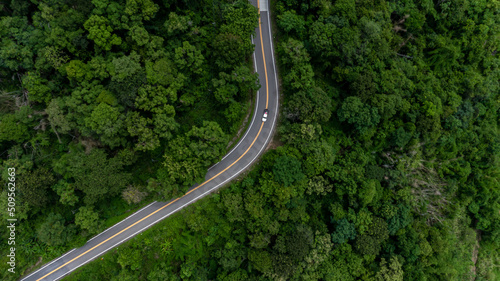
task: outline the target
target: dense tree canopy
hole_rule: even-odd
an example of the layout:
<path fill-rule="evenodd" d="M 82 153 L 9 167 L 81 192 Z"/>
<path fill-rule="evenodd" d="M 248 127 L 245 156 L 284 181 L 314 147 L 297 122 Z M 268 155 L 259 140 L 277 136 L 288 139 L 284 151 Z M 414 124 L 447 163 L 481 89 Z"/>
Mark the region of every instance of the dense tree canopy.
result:
<path fill-rule="evenodd" d="M 164 200 L 180 195 L 190 186 L 203 180 L 208 167 L 218 161 L 226 152 L 229 137 L 241 127 L 258 85 L 258 77 L 253 70 L 251 37 L 258 22 L 258 10 L 246 1 L 83 0 L 47 0 L 37 1 L 22 0 L 0 2 L 0 166 L 18 168 L 18 214 L 24 227 L 19 230 L 18 243 L 26 245 L 17 264 L 20 274 L 40 258 L 51 259 L 116 221 L 116 217 L 151 200 Z M 136 264 L 124 264 L 123 270 L 137 270 Z M 0 279 L 9 280 L 16 277 L 2 274 Z M 2 193 L 7 192 L 4 178 Z"/>
<path fill-rule="evenodd" d="M 128 246 L 137 249 L 155 265 L 152 270 L 141 269 L 150 278 L 205 280 L 433 280 L 498 279 L 499 218 L 498 147 L 498 95 L 500 91 L 499 48 L 499 4 L 491 1 L 286 1 L 271 1 L 278 29 L 275 43 L 282 83 L 282 118 L 278 130 L 282 146 L 265 154 L 259 164 L 241 180 L 159 226 L 155 233 Z M 236 30 L 234 34 L 221 33 L 215 46 L 216 64 L 222 68 L 246 53 L 246 45 L 238 42 L 244 38 L 245 21 L 240 20 L 224 30 Z M 239 87 L 224 70 L 213 82 L 219 88 L 214 97 L 228 104 L 239 95 Z M 77 276 L 83 278 L 106 268 L 96 263 Z M 166 245 L 141 251 L 149 239 Z M 189 19 L 172 16 L 169 22 L 172 26 Z M 229 9 L 222 17 L 240 15 Z M 177 32 L 189 25 L 178 24 Z M 187 248 L 188 241 L 199 241 Z"/>
<path fill-rule="evenodd" d="M 500 217 L 499 148 L 498 122 L 500 83 L 499 55 L 500 9 L 499 1 L 461 1 L 271 0 L 276 52 L 281 80 L 281 116 L 275 144 L 246 175 L 213 195 L 181 211 L 68 278 L 78 280 L 468 280 L 495 280 L 499 278 Z M 80 1 L 16 1 L 2 6 L 0 25 L 1 98 L 0 131 L 3 167 L 14 166 L 19 172 L 19 182 L 45 182 L 25 189 L 26 203 L 21 205 L 25 223 L 20 251 L 25 256 L 57 251 L 86 232 L 102 227 L 97 221 L 115 216 L 120 205 L 115 201 L 126 187 L 163 199 L 178 195 L 205 176 L 207 167 L 223 156 L 229 135 L 250 93 L 258 88 L 249 58 L 253 48 L 250 39 L 258 19 L 258 11 L 245 1 L 173 1 L 133 0 Z M 98 208 L 100 199 L 111 201 L 109 209 Z"/>

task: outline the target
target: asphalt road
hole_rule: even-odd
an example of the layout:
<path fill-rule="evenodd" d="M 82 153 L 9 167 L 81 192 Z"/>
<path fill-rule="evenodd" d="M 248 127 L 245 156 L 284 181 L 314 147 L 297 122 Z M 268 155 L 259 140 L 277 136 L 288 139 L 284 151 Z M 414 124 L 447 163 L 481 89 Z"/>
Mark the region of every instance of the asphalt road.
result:
<path fill-rule="evenodd" d="M 71 250 L 64 255 L 45 265 L 31 274 L 21 279 L 22 281 L 58 280 L 87 263 L 101 257 L 104 253 L 143 231 L 158 222 L 217 189 L 227 183 L 251 165 L 265 149 L 269 142 L 276 123 L 278 104 L 278 94 L 276 70 L 273 51 L 267 0 L 251 0 L 252 4 L 260 7 L 260 22 L 253 39 L 255 46 L 254 61 L 261 85 L 261 89 L 257 92 L 255 113 L 248 129 L 238 144 L 218 163 L 210 168 L 203 183 L 193 186 L 184 196 L 168 202 L 154 202 L 135 213 L 91 239 L 82 247 Z M 267 122 L 262 122 L 263 112 L 267 107 L 269 111 Z"/>

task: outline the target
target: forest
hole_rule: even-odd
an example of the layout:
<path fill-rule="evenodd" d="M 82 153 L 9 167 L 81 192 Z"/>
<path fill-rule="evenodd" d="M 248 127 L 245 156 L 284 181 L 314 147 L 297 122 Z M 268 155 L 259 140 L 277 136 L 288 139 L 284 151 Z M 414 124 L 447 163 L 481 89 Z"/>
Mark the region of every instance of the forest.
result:
<path fill-rule="evenodd" d="M 498 131 L 500 102 L 500 0 L 422 0 L 385 1 L 381 0 L 276 0 L 270 2 L 282 93 L 279 125 L 272 146 L 242 179 L 176 214 L 70 275 L 64 280 L 366 280 L 370 281 L 435 280 L 497 280 L 500 276 L 500 136 Z M 252 45 L 249 38 L 258 22 L 257 10 L 243 0 L 160 1 L 142 0 L 112 1 L 71 1 L 32 1 L 5 3 L 2 10 L 0 56 L 2 84 L 0 126 L 2 167 L 16 167 L 26 189 L 19 199 L 24 201 L 22 227 L 24 270 L 34 265 L 40 256 L 49 259 L 87 240 L 91 230 L 104 227 L 104 221 L 131 207 L 123 201 L 145 202 L 150 198 L 168 199 L 183 193 L 189 185 L 203 176 L 208 166 L 224 154 L 228 140 L 241 123 L 249 99 L 258 87 L 251 65 Z M 113 211 L 99 209 L 97 202 L 105 198 L 112 203 Z M 206 149 L 202 156 L 189 153 L 200 146 Z M 233 79 L 232 72 L 250 79 Z M 14 277 L 0 275 L 6 281 Z M 209 110 L 214 105 L 222 110 Z"/>
<path fill-rule="evenodd" d="M 0 2 L 0 161 L 2 173 L 0 202 L 3 220 L 7 219 L 7 197 L 8 168 L 16 169 L 17 267 L 17 276 L 2 270 L 1 280 L 15 280 L 22 272 L 36 264 L 44 263 L 83 243 L 96 234 L 117 222 L 136 209 L 154 200 L 166 200 L 183 194 L 190 186 L 203 180 L 208 168 L 226 154 L 230 142 L 251 110 L 254 93 L 260 86 L 253 70 L 251 36 L 258 21 L 258 11 L 246 1 L 222 2 L 129 0 L 125 1 L 91 0 L 14 0 Z M 1 243 L 2 253 L 7 252 L 9 244 Z M 9 258 L 2 254 L 0 260 L 4 266 Z M 3 242 L 10 232 L 1 231 Z"/>

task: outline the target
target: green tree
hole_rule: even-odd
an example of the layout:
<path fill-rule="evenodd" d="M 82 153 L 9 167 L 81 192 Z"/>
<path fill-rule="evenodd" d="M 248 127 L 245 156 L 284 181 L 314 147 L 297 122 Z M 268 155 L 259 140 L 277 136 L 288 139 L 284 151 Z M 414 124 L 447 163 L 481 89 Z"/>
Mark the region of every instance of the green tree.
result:
<path fill-rule="evenodd" d="M 91 15 L 88 19 L 84 24 L 85 29 L 89 32 L 88 38 L 94 41 L 96 45 L 108 51 L 111 50 L 113 45 L 120 45 L 122 42 L 121 38 L 114 34 L 113 33 L 113 28 L 109 25 L 109 21 L 104 17 L 96 15 Z"/>
<path fill-rule="evenodd" d="M 393 134 L 392 139 L 392 143 L 397 147 L 401 148 L 406 146 L 412 137 L 412 132 L 407 132 L 403 127 L 399 127 Z"/>
<path fill-rule="evenodd" d="M 324 122 L 328 121 L 331 115 L 332 104 L 331 100 L 322 89 L 315 87 L 314 88 L 296 92 L 289 100 L 287 106 L 287 117 L 293 120 L 297 119 L 305 123 L 314 122 Z"/>
<path fill-rule="evenodd" d="M 359 234 L 364 234 L 369 228 L 372 223 L 373 218 L 373 214 L 368 210 L 366 208 L 362 208 L 356 215 L 356 219 L 355 224 Z"/>
<path fill-rule="evenodd" d="M 88 65 L 83 62 L 79 60 L 72 60 L 65 66 L 65 70 L 67 74 L 68 78 L 73 79 L 80 82 L 83 80 L 85 80 L 89 81 L 93 78 L 93 74 L 89 68 Z"/>
<path fill-rule="evenodd" d="M 19 121 L 14 114 L 6 114 L 0 117 L 0 141 L 14 141 L 18 143 L 22 143 L 29 139 L 29 135 L 28 126 L 20 122 Z"/>
<path fill-rule="evenodd" d="M 363 206 L 367 206 L 367 205 L 375 203 L 376 199 L 380 196 L 377 196 L 377 190 L 381 190 L 380 183 L 380 182 L 374 179 L 370 179 L 372 180 L 364 181 L 363 184 L 362 189 L 359 191 L 358 196 L 359 194 L 359 199 Z"/>
<path fill-rule="evenodd" d="M 367 234 L 368 234 L 373 237 L 377 240 L 377 243 L 381 243 L 388 239 L 389 237 L 388 225 L 386 221 L 381 218 L 377 217 L 373 217 L 372 223 L 371 223 L 369 228 L 368 229 Z"/>
<path fill-rule="evenodd" d="M 217 122 L 204 121 L 202 127 L 193 126 L 191 130 L 185 135 L 190 138 L 191 142 L 189 146 L 192 151 L 197 158 L 204 160 L 202 165 L 208 166 L 221 157 L 225 151 L 225 147 L 227 138 L 226 136 L 220 127 Z"/>
<path fill-rule="evenodd" d="M 309 227 L 302 225 L 298 225 L 295 232 L 294 232 L 286 238 L 286 245 L 287 251 L 292 258 L 296 261 L 301 261 L 308 255 L 311 248 L 314 242 L 314 236 L 312 231 Z"/>
<path fill-rule="evenodd" d="M 235 101 L 230 103 L 228 107 L 224 110 L 224 115 L 225 117 L 228 121 L 229 122 L 233 124 L 237 124 L 236 121 L 240 120 L 242 115 L 243 115 L 245 109 L 241 103 Z M 236 125 L 234 125 L 230 128 L 232 132 L 236 131 L 240 128 Z"/>
<path fill-rule="evenodd" d="M 143 117 L 137 112 L 130 112 L 127 116 L 126 122 L 128 131 L 131 136 L 139 136 L 136 145 L 136 149 L 145 151 L 148 150 L 153 150 L 157 148 L 160 144 L 159 135 L 155 134 L 152 128 L 153 121 L 151 119 Z"/>
<path fill-rule="evenodd" d="M 411 222 L 412 218 L 411 216 L 409 207 L 404 205 L 398 205 L 397 210 L 394 215 L 388 221 L 388 225 L 389 233 L 392 235 L 396 234 L 397 231 L 407 226 Z"/>
<path fill-rule="evenodd" d="M 365 104 L 357 97 L 352 96 L 345 99 L 342 104 L 338 112 L 338 117 L 341 122 L 347 121 L 350 125 L 351 124 L 362 134 L 363 134 L 378 124 L 380 120 L 377 109 Z"/>
<path fill-rule="evenodd" d="M 290 38 L 286 42 L 281 43 L 281 51 L 283 52 L 283 56 L 282 60 L 285 65 L 290 68 L 297 65 L 301 65 L 308 64 L 310 60 L 310 56 L 302 41 L 296 40 L 292 38 Z"/>
<path fill-rule="evenodd" d="M 44 78 L 37 72 L 28 72 L 22 79 L 22 83 L 23 87 L 27 90 L 29 95 L 29 99 L 33 102 L 48 103 L 52 97 L 52 88 L 48 85 L 52 84 L 48 80 Z"/>
<path fill-rule="evenodd" d="M 200 51 L 196 47 L 191 45 L 188 41 L 184 41 L 182 47 L 175 48 L 175 62 L 178 67 L 182 70 L 188 73 L 192 72 L 196 74 L 200 74 L 202 70 L 201 66 L 203 65 L 204 58 Z"/>
<path fill-rule="evenodd" d="M 139 252 L 135 247 L 123 247 L 119 250 L 117 259 L 118 265 L 119 263 L 122 268 L 122 269 L 129 268 L 134 271 L 139 269 L 141 266 L 142 259 L 140 250 Z"/>
<path fill-rule="evenodd" d="M 192 24 L 190 19 L 189 16 L 181 16 L 177 14 L 174 12 L 170 12 L 168 18 L 168 19 L 164 24 L 165 28 L 166 28 L 169 35 L 173 35 L 187 31 Z"/>
<path fill-rule="evenodd" d="M 245 60 L 251 55 L 253 50 L 253 46 L 250 41 L 245 38 L 243 39 L 239 36 L 232 33 L 219 33 L 213 43 L 215 62 L 220 68 L 226 70 L 238 65 Z"/>
<path fill-rule="evenodd" d="M 33 25 L 29 24 L 28 17 L 14 16 L 3 16 L 0 20 L 0 35 L 1 39 L 0 57 L 3 65 L 11 70 L 16 71 L 20 69 L 31 69 L 34 62 L 33 58 L 35 54 L 34 45 L 33 47 L 32 42 L 38 39 L 42 40 L 39 33 L 34 31 Z M 24 7 L 30 6 L 26 2 Z M 13 6 L 16 5 L 12 1 Z"/>
<path fill-rule="evenodd" d="M 346 220 L 348 219 L 343 218 L 336 222 L 336 224 L 337 224 L 335 232 L 331 234 L 332 238 L 332 242 L 342 244 L 354 239 L 356 236 L 356 232 L 354 224 Z"/>
<path fill-rule="evenodd" d="M 244 211 L 243 200 L 242 195 L 239 193 L 231 194 L 233 193 L 229 193 L 224 195 L 223 199 L 223 203 L 226 209 L 227 209 L 227 213 L 226 215 L 229 221 L 231 222 L 240 221 L 244 221 L 245 209 Z"/>
<path fill-rule="evenodd" d="M 302 15 L 297 15 L 295 11 L 293 10 L 289 10 L 291 11 L 287 11 L 282 14 L 278 16 L 278 26 L 282 29 L 288 33 L 294 32 L 298 35 L 299 39 L 305 31 L 305 25 L 306 23 Z"/>
<path fill-rule="evenodd" d="M 94 56 L 87 64 L 91 71 L 93 75 L 94 79 L 105 79 L 109 77 L 110 76 L 108 68 L 108 64 L 106 60 L 101 56 Z"/>
<path fill-rule="evenodd" d="M 146 71 L 148 82 L 153 85 L 158 84 L 165 86 L 169 85 L 175 81 L 178 83 L 179 80 L 183 81 L 183 76 L 178 75 L 178 72 L 176 66 L 172 61 L 167 58 L 162 58 L 153 62 L 151 61 L 146 61 Z"/>
<path fill-rule="evenodd" d="M 140 56 L 136 52 L 132 51 L 129 56 L 123 56 L 118 58 L 114 58 L 111 62 L 109 71 L 111 75 L 113 81 L 122 81 L 132 76 L 136 75 L 141 68 L 140 60 Z"/>
<path fill-rule="evenodd" d="M 119 109 L 111 106 L 105 103 L 101 102 L 92 112 L 90 116 L 85 120 L 88 127 L 94 131 L 99 135 L 101 140 L 104 144 L 108 145 L 112 148 L 123 145 L 126 143 L 124 131 L 125 121 L 125 116 L 119 112 Z"/>
<path fill-rule="evenodd" d="M 373 237 L 366 235 L 361 235 L 359 236 L 358 236 L 355 243 L 355 247 L 358 252 L 363 255 L 377 256 L 381 249 L 380 245 Z"/>
<path fill-rule="evenodd" d="M 148 21 L 154 18 L 155 14 L 159 9 L 159 6 L 150 0 L 127 0 L 125 6 L 125 13 L 129 15 L 133 21 L 137 21 L 144 20 Z"/>
<path fill-rule="evenodd" d="M 138 46 L 143 46 L 148 43 L 148 42 L 150 38 L 149 34 L 145 28 L 141 26 L 134 25 L 130 30 L 129 33 L 132 38 Z"/>
<path fill-rule="evenodd" d="M 99 220 L 99 215 L 98 213 L 94 211 L 92 206 L 82 206 L 84 207 L 80 207 L 78 211 L 75 215 L 75 224 L 79 226 L 80 226 L 81 229 L 87 230 L 90 234 L 97 233 L 102 229 L 101 227 L 101 223 Z"/>
<path fill-rule="evenodd" d="M 123 165 L 118 157 L 108 159 L 106 153 L 100 149 L 94 149 L 88 154 L 81 152 L 74 152 L 64 155 L 59 161 L 54 164 L 54 170 L 66 178 L 72 178 L 74 181 L 74 188 L 80 190 L 85 194 L 84 201 L 87 205 L 93 204 L 100 200 L 104 199 L 109 196 L 117 195 L 125 186 L 128 182 L 130 175 L 122 171 Z"/>
<path fill-rule="evenodd" d="M 250 251 L 248 255 L 248 259 L 251 261 L 253 266 L 259 271 L 265 274 L 269 274 L 271 272 L 272 268 L 272 258 L 270 254 L 266 251 Z"/>
<path fill-rule="evenodd" d="M 326 271 L 323 269 L 330 264 L 330 256 L 333 246 L 330 234 L 326 233 L 323 234 L 316 230 L 315 236 L 314 243 L 311 250 L 304 260 L 305 264 L 304 272 L 303 277 L 309 276 L 312 280 L 314 275 L 320 278 L 325 275 Z"/>
<path fill-rule="evenodd" d="M 216 87 L 215 96 L 218 101 L 222 103 L 228 103 L 233 102 L 239 99 L 244 99 L 246 100 L 250 93 L 256 91 L 260 88 L 260 84 L 258 82 L 258 76 L 255 72 L 254 74 L 251 69 L 244 65 L 241 65 L 228 74 L 223 72 L 219 73 L 220 79 L 212 79 L 213 86 Z"/>
<path fill-rule="evenodd" d="M 177 100 L 177 90 L 173 87 L 166 88 L 162 86 L 152 87 L 154 86 L 146 85 L 139 89 L 135 104 L 139 109 L 156 113 L 165 113 L 172 116 L 176 113 L 172 105 L 169 105 Z"/>
<path fill-rule="evenodd" d="M 325 195 L 333 190 L 333 185 L 328 182 L 323 176 L 316 176 L 314 177 L 309 179 L 308 185 L 307 188 L 307 193 L 310 194 L 315 193 L 319 195 Z"/>
<path fill-rule="evenodd" d="M 237 96 L 238 92 L 238 88 L 236 85 L 228 83 L 223 79 L 220 80 L 214 79 L 213 82 L 214 87 L 216 87 L 215 93 L 215 97 L 217 101 L 224 104 L 225 103 L 230 103 L 235 102 L 234 98 Z"/>
<path fill-rule="evenodd" d="M 60 202 L 65 205 L 73 206 L 77 203 L 79 199 L 75 192 L 73 185 L 63 180 L 60 180 L 57 184 L 53 185 L 52 188 L 60 197 Z"/>
<path fill-rule="evenodd" d="M 122 193 L 122 198 L 129 204 L 133 204 L 131 203 L 137 204 L 141 202 L 148 194 L 146 192 L 142 192 L 138 187 L 131 185 L 124 189 Z"/>
<path fill-rule="evenodd" d="M 195 183 L 202 181 L 208 167 L 218 160 L 225 150 L 226 141 L 226 137 L 219 125 L 215 122 L 204 121 L 202 127 L 193 126 L 191 130 L 187 132 L 185 137 L 178 137 L 170 142 L 168 146 L 169 147 L 164 156 L 165 160 L 163 164 L 165 168 L 162 178 L 172 185 L 176 183 L 186 187 L 190 186 Z"/>
<path fill-rule="evenodd" d="M 298 181 L 302 180 L 305 176 L 302 171 L 301 164 L 296 158 L 288 156 L 282 156 L 277 158 L 273 166 L 273 172 L 275 180 L 280 183 L 285 185 L 285 187 L 293 184 Z"/>
<path fill-rule="evenodd" d="M 223 17 L 226 22 L 227 23 L 221 26 L 221 33 L 232 33 L 237 35 L 248 40 L 253 33 L 258 24 L 258 20 L 259 16 L 257 9 L 252 5 L 248 2 L 242 1 L 235 3 L 239 6 L 233 5 L 227 5 L 223 12 Z"/>
<path fill-rule="evenodd" d="M 18 189 L 19 196 L 22 203 L 26 203 L 34 207 L 39 208 L 43 208 L 50 201 L 50 196 L 46 190 L 55 183 L 54 175 L 48 168 L 44 167 L 40 167 L 32 171 L 28 171 L 22 175 L 20 175 Z"/>
<path fill-rule="evenodd" d="M 57 213 L 50 213 L 47 217 L 45 221 L 40 226 L 37 231 L 37 236 L 39 240 L 46 244 L 50 246 L 58 246 L 62 245 L 68 241 L 74 234 L 74 225 L 65 226 L 65 221 L 61 214 Z"/>
<path fill-rule="evenodd" d="M 55 132 L 63 133 L 64 134 L 70 132 L 70 131 L 74 125 L 73 122 L 69 121 L 67 116 L 65 113 L 65 104 L 63 99 L 59 98 L 53 98 L 48 105 L 45 111 L 48 115 L 48 120 L 53 128 Z"/>
<path fill-rule="evenodd" d="M 380 265 L 380 269 L 377 273 L 376 276 L 376 280 L 381 281 L 401 281 L 403 280 L 404 272 L 402 268 L 402 264 L 401 264 L 396 256 L 391 256 L 390 260 L 388 264 L 385 258 L 382 258 Z"/>

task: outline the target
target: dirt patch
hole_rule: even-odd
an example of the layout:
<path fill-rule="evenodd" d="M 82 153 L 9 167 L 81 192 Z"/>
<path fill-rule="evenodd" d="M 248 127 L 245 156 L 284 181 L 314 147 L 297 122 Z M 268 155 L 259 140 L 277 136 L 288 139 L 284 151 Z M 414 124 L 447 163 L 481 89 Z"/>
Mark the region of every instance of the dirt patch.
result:
<path fill-rule="evenodd" d="M 85 153 L 88 154 L 89 154 L 94 147 L 100 147 L 102 146 L 100 142 L 91 138 L 87 137 L 82 137 L 80 138 L 80 142 L 85 148 Z"/>
<path fill-rule="evenodd" d="M 275 133 L 273 137 L 267 146 L 265 150 L 265 151 L 270 150 L 277 149 L 275 148 L 279 147 L 283 145 L 283 143 Z"/>
<path fill-rule="evenodd" d="M 471 268 L 472 275 L 471 276 L 471 280 L 474 281 L 476 278 L 476 263 L 478 258 L 478 254 L 480 246 L 479 242 L 481 241 L 481 232 L 480 230 L 476 230 L 476 243 L 473 248 L 472 255 L 472 260 L 474 265 Z"/>
<path fill-rule="evenodd" d="M 237 133 L 228 144 L 226 148 L 227 151 L 234 143 L 238 141 L 244 129 L 245 129 L 251 115 L 253 107 L 254 103 L 253 105 L 252 99 L 250 99 L 250 103 L 251 103 L 247 111 L 247 113 L 244 119 L 242 124 L 239 129 Z"/>
<path fill-rule="evenodd" d="M 36 263 L 32 266 L 24 271 L 23 275 L 27 275 L 27 274 L 31 273 L 32 270 L 37 267 L 41 264 L 43 259 L 42 258 L 41 256 Z"/>

